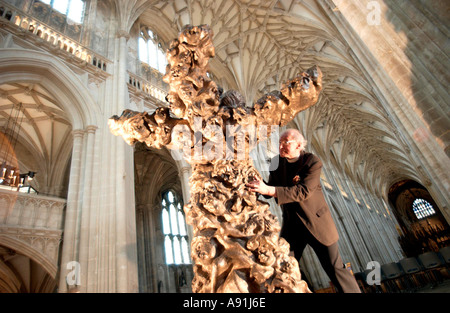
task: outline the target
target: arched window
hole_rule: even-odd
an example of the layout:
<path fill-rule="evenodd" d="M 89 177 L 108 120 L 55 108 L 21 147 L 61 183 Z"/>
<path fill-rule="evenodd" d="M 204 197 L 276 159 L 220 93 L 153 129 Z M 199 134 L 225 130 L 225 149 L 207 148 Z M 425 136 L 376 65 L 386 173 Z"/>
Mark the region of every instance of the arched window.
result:
<path fill-rule="evenodd" d="M 39 0 L 42 2 L 49 5 L 55 10 L 61 13 L 66 15 L 68 19 L 76 23 L 81 24 L 83 20 L 85 5 L 84 0 Z"/>
<path fill-rule="evenodd" d="M 162 219 L 163 233 L 165 237 L 164 242 L 165 255 L 167 264 L 190 264 L 188 241 L 186 229 L 186 225 L 181 201 L 176 193 L 170 190 L 163 193 L 162 204 Z"/>
<path fill-rule="evenodd" d="M 432 215 L 436 213 L 432 205 L 427 201 L 423 199 L 419 198 L 415 200 L 414 200 L 412 208 L 413 208 L 413 211 L 418 219 L 421 219 Z"/>
<path fill-rule="evenodd" d="M 166 57 L 161 45 L 158 41 L 157 36 L 150 30 L 146 29 L 141 31 L 141 32 L 138 44 L 139 44 L 139 60 L 148 64 L 153 68 L 164 74 L 166 69 L 167 62 Z"/>

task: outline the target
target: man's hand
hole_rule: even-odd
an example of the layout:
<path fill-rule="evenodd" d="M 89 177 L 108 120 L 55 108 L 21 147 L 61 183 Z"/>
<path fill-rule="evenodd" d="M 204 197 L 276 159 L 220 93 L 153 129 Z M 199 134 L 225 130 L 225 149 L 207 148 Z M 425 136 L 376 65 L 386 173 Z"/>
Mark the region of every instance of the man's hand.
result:
<path fill-rule="evenodd" d="M 246 188 L 247 187 L 249 191 L 254 192 L 260 193 L 260 194 L 268 196 L 276 197 L 276 191 L 275 187 L 266 185 L 264 182 L 257 177 L 254 177 L 253 180 L 246 184 Z"/>

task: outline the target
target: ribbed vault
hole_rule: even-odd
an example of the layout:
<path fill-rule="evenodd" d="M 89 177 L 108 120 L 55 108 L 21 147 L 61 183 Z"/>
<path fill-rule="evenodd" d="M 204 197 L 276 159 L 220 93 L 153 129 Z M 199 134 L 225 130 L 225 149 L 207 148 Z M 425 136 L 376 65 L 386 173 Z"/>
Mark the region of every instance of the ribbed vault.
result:
<path fill-rule="evenodd" d="M 10 142 L 20 159 L 18 164 L 21 173 L 32 171 L 37 172 L 36 179 L 30 184 L 41 193 L 49 193 L 52 187 L 67 184 L 65 177 L 70 158 L 72 146 L 72 126 L 66 114 L 60 107 L 53 95 L 40 84 L 22 82 L 20 83 L 7 83 L 0 85 L 0 131 L 8 133 L 8 138 L 13 138 L 16 143 Z M 15 127 L 11 127 L 13 120 L 16 120 Z M 10 124 L 6 130 L 8 119 Z"/>
<path fill-rule="evenodd" d="M 45 271 L 40 264 L 26 256 L 12 249 L 0 245 L 0 293 L 47 293 L 54 292 L 56 288 L 56 283 L 54 278 Z"/>
<path fill-rule="evenodd" d="M 149 149 L 143 144 L 137 143 L 135 150 L 135 158 L 134 162 L 135 166 L 135 179 L 136 201 L 136 205 L 152 205 L 161 200 L 160 198 L 161 192 L 172 188 L 181 194 L 181 184 L 178 175 L 178 169 L 169 152 L 167 149 L 158 150 L 154 149 Z"/>
<path fill-rule="evenodd" d="M 410 163 L 409 150 L 398 133 L 396 125 L 383 106 L 365 72 L 329 16 L 337 10 L 331 1 L 301 0 L 217 0 L 213 1 L 195 0 L 159 0 L 136 4 L 143 13 L 137 19 L 140 24 L 150 26 L 162 39 L 167 38 L 166 46 L 174 38 L 184 24 L 208 24 L 213 30 L 216 56 L 211 63 L 211 73 L 223 84 L 239 90 L 245 97 L 249 106 L 262 95 L 272 90 L 278 90 L 282 82 L 315 64 L 321 67 L 324 74 L 324 89 L 316 106 L 298 115 L 292 124 L 302 130 L 315 150 L 322 158 L 331 162 L 331 152 L 336 159 L 337 168 L 379 195 L 384 195 L 392 184 L 402 179 L 420 180 Z"/>

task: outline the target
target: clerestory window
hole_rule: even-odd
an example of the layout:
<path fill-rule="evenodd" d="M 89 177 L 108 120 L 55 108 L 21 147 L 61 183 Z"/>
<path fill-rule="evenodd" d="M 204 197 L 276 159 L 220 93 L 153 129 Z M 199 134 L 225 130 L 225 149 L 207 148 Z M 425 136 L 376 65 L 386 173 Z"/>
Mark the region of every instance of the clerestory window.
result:
<path fill-rule="evenodd" d="M 85 0 L 38 0 L 50 6 L 55 10 L 61 13 L 66 15 L 69 20 L 75 23 L 80 24 L 82 23 L 85 9 Z"/>
<path fill-rule="evenodd" d="M 436 213 L 433 207 L 433 206 L 427 201 L 423 199 L 419 198 L 415 200 L 414 200 L 412 208 L 417 218 L 420 219 L 433 215 Z"/>
<path fill-rule="evenodd" d="M 188 243 L 188 238 L 186 230 L 186 225 L 180 197 L 173 191 L 170 190 L 163 193 L 162 204 L 162 222 L 164 238 L 164 244 L 166 264 L 190 264 L 189 250 Z"/>
<path fill-rule="evenodd" d="M 163 49 L 161 45 L 158 40 L 158 38 L 152 31 L 144 28 L 141 32 L 138 44 L 139 46 L 139 57 L 140 61 L 146 63 L 151 67 L 157 70 L 164 75 L 166 68 L 167 62 L 165 54 Z"/>

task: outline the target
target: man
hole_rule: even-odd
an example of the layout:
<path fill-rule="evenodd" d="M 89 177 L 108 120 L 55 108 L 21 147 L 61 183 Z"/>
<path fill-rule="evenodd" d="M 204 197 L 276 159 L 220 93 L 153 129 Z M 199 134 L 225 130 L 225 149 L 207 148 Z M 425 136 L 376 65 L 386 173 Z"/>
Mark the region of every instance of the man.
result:
<path fill-rule="evenodd" d="M 267 184 L 257 178 L 246 185 L 250 191 L 258 192 L 267 198 L 275 197 L 278 204 L 282 207 L 283 215 L 283 223 L 280 236 L 286 239 L 294 252 L 295 257 L 299 261 L 307 244 L 311 246 L 317 255 L 323 268 L 336 288 L 340 292 L 356 293 L 361 291 L 354 277 L 344 266 L 338 250 L 338 233 L 322 191 L 320 180 L 322 164 L 319 158 L 311 153 L 305 152 L 306 141 L 297 129 L 289 129 L 280 136 L 279 157 L 279 164 L 278 168 L 270 172 L 269 180 Z"/>

